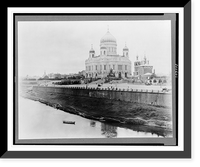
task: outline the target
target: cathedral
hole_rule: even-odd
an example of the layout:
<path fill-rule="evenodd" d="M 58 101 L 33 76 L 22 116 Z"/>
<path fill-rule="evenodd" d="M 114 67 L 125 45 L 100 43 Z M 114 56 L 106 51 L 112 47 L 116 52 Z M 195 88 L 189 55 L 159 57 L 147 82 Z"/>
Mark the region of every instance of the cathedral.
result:
<path fill-rule="evenodd" d="M 108 30 L 106 34 L 101 38 L 100 43 L 100 52 L 97 56 L 92 46 L 89 52 L 89 57 L 85 62 L 86 71 L 85 72 L 86 78 L 104 78 L 108 76 L 111 70 L 114 73 L 115 77 L 122 78 L 132 77 L 131 76 L 131 62 L 129 59 L 129 50 L 127 46 L 125 45 L 123 49 L 123 55 L 121 55 L 117 54 L 117 42 L 114 36 Z"/>

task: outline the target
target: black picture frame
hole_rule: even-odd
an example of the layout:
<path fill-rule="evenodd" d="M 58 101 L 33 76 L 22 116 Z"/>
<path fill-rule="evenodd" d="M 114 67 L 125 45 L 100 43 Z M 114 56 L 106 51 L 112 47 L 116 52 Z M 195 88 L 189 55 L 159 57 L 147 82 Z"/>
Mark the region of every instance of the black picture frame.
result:
<path fill-rule="evenodd" d="M 3 127 L 2 136 L 1 134 L 2 140 L 0 148 L 0 154 L 1 158 L 191 158 L 191 1 L 188 0 L 185 4 L 179 4 L 178 6 L 174 6 L 170 4 L 164 4 L 155 7 L 182 7 L 184 11 L 184 101 L 183 105 L 184 111 L 184 141 L 183 145 L 184 149 L 183 151 L 9 151 L 7 145 L 8 141 L 7 132 L 7 126 L 8 128 L 7 121 L 8 115 L 6 110 L 2 113 L 1 120 L 5 120 L 1 122 L 1 127 Z M 140 5 L 139 7 L 145 7 Z M 144 6 L 149 8 L 150 6 Z M 7 92 L 4 93 L 7 94 Z M 6 85 L 7 87 L 7 82 Z"/>

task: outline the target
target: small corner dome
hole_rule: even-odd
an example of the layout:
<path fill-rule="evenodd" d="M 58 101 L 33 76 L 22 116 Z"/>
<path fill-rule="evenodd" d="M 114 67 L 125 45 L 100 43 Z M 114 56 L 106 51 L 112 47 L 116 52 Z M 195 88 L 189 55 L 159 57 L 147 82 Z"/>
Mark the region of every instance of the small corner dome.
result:
<path fill-rule="evenodd" d="M 116 44 L 116 40 L 114 36 L 108 31 L 107 32 L 103 37 L 102 37 L 100 41 L 101 43 L 106 42 L 115 42 Z"/>
<path fill-rule="evenodd" d="M 91 48 L 89 52 L 94 53 L 96 51 L 92 48 L 94 47 L 92 45 Z"/>
<path fill-rule="evenodd" d="M 122 49 L 125 50 L 129 50 L 127 46 L 125 45 L 126 46 Z"/>

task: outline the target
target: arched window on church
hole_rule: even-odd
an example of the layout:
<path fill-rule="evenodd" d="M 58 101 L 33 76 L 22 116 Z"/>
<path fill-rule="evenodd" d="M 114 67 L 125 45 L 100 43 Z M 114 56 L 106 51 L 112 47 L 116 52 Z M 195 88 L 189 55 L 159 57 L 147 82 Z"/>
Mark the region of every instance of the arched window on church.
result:
<path fill-rule="evenodd" d="M 106 51 L 104 51 L 104 56 L 106 53 Z"/>

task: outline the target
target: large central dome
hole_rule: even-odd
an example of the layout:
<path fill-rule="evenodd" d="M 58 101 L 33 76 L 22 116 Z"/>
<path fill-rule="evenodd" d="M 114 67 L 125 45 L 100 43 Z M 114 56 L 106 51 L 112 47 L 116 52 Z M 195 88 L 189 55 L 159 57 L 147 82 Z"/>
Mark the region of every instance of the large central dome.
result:
<path fill-rule="evenodd" d="M 100 41 L 101 43 L 108 42 L 115 42 L 116 44 L 116 40 L 115 37 L 111 34 L 110 33 L 108 30 L 107 33 L 102 37 Z"/>

